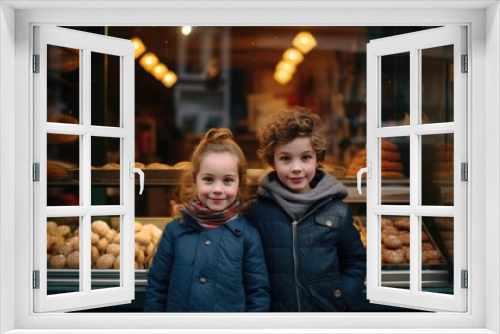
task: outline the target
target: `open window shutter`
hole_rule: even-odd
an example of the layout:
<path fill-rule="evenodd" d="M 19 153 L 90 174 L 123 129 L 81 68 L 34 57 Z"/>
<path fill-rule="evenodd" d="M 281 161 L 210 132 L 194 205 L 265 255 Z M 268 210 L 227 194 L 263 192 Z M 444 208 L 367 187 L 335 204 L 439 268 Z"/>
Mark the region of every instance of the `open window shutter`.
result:
<path fill-rule="evenodd" d="M 34 28 L 33 88 L 34 92 L 34 208 L 33 287 L 35 312 L 71 311 L 127 303 L 134 299 L 134 189 L 134 176 L 131 170 L 134 166 L 134 47 L 130 41 L 57 27 L 38 26 Z M 96 55 L 100 57 L 114 56 L 119 62 L 119 122 L 115 124 L 102 124 L 91 118 L 92 96 L 96 90 L 91 72 L 92 60 Z M 95 270 L 91 268 L 91 222 L 100 217 L 114 217 L 120 231 L 120 269 L 106 271 L 111 275 L 119 278 L 114 286 L 95 282 Z M 119 155 L 117 162 L 120 166 L 119 177 L 112 187 L 120 190 L 119 203 L 111 205 L 94 205 L 91 165 L 92 150 L 111 140 L 117 143 Z M 59 263 L 65 269 L 52 269 L 57 263 L 49 263 L 48 252 L 51 245 L 47 222 L 52 221 L 72 221 L 71 232 L 79 242 L 79 253 L 73 254 L 73 260 L 80 263 L 69 270 L 67 264 Z M 56 72 L 63 73 L 69 69 L 78 77 L 72 87 L 77 103 L 73 107 L 73 114 L 64 113 L 69 109 L 64 105 L 50 105 L 53 94 L 68 94 L 64 89 L 48 89 L 48 81 L 70 85 Z M 71 143 L 77 164 L 72 168 L 59 164 L 64 177 L 60 178 L 49 171 L 48 164 L 58 164 L 50 160 L 50 152 Z M 59 191 L 63 192 L 73 188 L 77 203 L 61 205 L 48 204 L 48 192 Z M 49 281 L 56 282 L 58 286 L 64 286 L 64 279 L 70 272 L 80 283 L 71 291 L 60 292 L 52 290 L 48 293 Z M 51 57 L 59 57 L 63 60 L 54 66 Z"/>
<path fill-rule="evenodd" d="M 467 93 L 467 55 L 465 27 L 454 26 L 433 29 L 370 41 L 367 47 L 367 161 L 371 169 L 367 182 L 367 298 L 374 303 L 425 310 L 467 311 L 467 291 L 466 287 L 467 266 L 467 182 L 464 177 L 467 160 L 467 133 L 466 129 Z M 390 249 L 388 241 L 384 243 L 386 225 L 396 221 L 409 224 L 409 246 L 404 252 Z M 404 179 L 390 180 L 392 168 L 401 166 L 385 159 L 390 155 L 398 157 L 408 156 Z M 409 203 L 397 203 L 390 199 L 391 190 L 397 189 L 397 183 L 409 191 Z M 444 271 L 449 273 L 447 290 L 436 288 L 426 283 L 432 282 L 432 276 Z M 388 273 L 405 277 L 408 282 L 406 286 L 396 284 L 398 280 L 390 281 Z M 400 152 L 390 151 L 399 146 Z M 407 256 L 406 261 L 402 260 L 401 256 Z"/>

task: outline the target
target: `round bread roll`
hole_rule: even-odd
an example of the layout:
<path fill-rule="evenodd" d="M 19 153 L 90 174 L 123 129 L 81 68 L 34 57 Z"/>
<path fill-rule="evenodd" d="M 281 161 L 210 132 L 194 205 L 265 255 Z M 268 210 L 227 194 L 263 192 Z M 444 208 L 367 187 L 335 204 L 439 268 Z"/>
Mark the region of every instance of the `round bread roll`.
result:
<path fill-rule="evenodd" d="M 188 169 L 192 168 L 192 164 L 190 162 L 186 161 L 176 163 L 173 167 L 175 169 L 180 169 L 185 170 L 183 169 Z"/>
<path fill-rule="evenodd" d="M 105 238 L 101 238 L 97 244 L 95 245 L 97 249 L 101 252 L 104 252 L 106 249 L 109 243 L 107 239 Z"/>
<path fill-rule="evenodd" d="M 151 238 L 150 234 L 147 233 L 142 231 L 135 233 L 135 241 L 142 245 L 147 245 L 151 242 Z"/>
<path fill-rule="evenodd" d="M 120 169 L 120 165 L 117 163 L 108 163 L 104 165 L 100 168 L 102 169 L 111 170 L 118 170 Z"/>
<path fill-rule="evenodd" d="M 78 251 L 79 249 L 79 237 L 77 236 L 75 236 L 70 238 L 66 241 L 69 242 L 71 244 L 74 251 Z"/>
<path fill-rule="evenodd" d="M 71 253 L 70 253 L 67 258 L 67 264 L 70 269 L 78 269 L 79 267 L 79 260 L 80 258 L 79 251 L 75 251 Z"/>
<path fill-rule="evenodd" d="M 96 246 L 92 245 L 91 246 L 91 262 L 92 264 L 95 263 L 95 262 L 99 256 L 100 255 L 99 251 Z"/>
<path fill-rule="evenodd" d="M 74 251 L 73 246 L 71 243 L 67 242 L 65 242 L 58 248 L 57 253 L 59 255 L 63 255 L 67 257 L 68 255 Z"/>
<path fill-rule="evenodd" d="M 113 263 L 113 269 L 120 269 L 120 257 L 118 257 L 120 256 L 116 257 Z"/>
<path fill-rule="evenodd" d="M 394 235 L 389 235 L 384 238 L 383 239 L 382 241 L 384 245 L 387 249 L 392 250 L 399 249 L 403 247 L 403 244 L 399 237 Z"/>
<path fill-rule="evenodd" d="M 65 225 L 61 225 L 57 227 L 56 234 L 57 234 L 63 237 L 67 237 L 71 232 L 71 230 L 69 226 Z"/>
<path fill-rule="evenodd" d="M 55 255 L 51 257 L 50 262 L 50 267 L 54 269 L 62 269 L 66 267 L 66 256 L 62 255 Z"/>
<path fill-rule="evenodd" d="M 382 250 L 382 261 L 383 263 L 392 264 L 400 264 L 405 262 L 405 254 L 404 250 L 400 249 L 401 250 L 394 250 L 384 249 L 386 250 Z"/>
<path fill-rule="evenodd" d="M 394 223 L 394 227 L 395 226 L 400 229 L 409 231 L 410 229 L 410 217 L 402 217 L 404 218 L 399 218 L 395 219 Z"/>
<path fill-rule="evenodd" d="M 56 222 L 50 221 L 48 221 L 47 224 L 47 233 L 51 234 L 52 235 L 56 233 L 57 229 L 58 226 Z"/>
<path fill-rule="evenodd" d="M 97 269 L 109 269 L 113 267 L 113 264 L 115 260 L 115 258 L 113 255 L 109 254 L 105 254 L 97 258 L 96 263 L 95 265 Z"/>
<path fill-rule="evenodd" d="M 141 225 L 143 224 L 137 221 L 135 221 L 135 225 L 134 228 L 135 232 L 139 232 L 141 230 L 143 225 Z"/>
<path fill-rule="evenodd" d="M 433 245 L 429 243 L 423 242 L 421 247 L 422 251 L 434 250 L 434 249 Z"/>
<path fill-rule="evenodd" d="M 113 239 L 112 242 L 114 244 L 120 244 L 120 233 L 117 233 Z"/>
<path fill-rule="evenodd" d="M 428 236 L 427 232 L 423 231 L 421 231 L 421 241 L 424 242 L 428 242 L 430 239 L 429 234 Z"/>
<path fill-rule="evenodd" d="M 398 152 L 399 150 L 399 146 L 391 142 L 386 140 L 382 140 L 381 143 L 381 147 L 383 151 L 387 151 Z"/>
<path fill-rule="evenodd" d="M 437 250 L 426 250 L 422 252 L 422 262 L 424 262 L 424 257 L 425 259 L 425 263 L 435 263 L 440 261 L 440 252 Z"/>
<path fill-rule="evenodd" d="M 110 230 L 110 228 L 108 224 L 104 221 L 100 220 L 95 220 L 97 221 L 92 222 L 91 227 L 92 232 L 96 233 L 100 236 L 98 237 L 104 238 L 106 235 Z"/>
<path fill-rule="evenodd" d="M 61 245 L 65 242 L 65 238 L 59 235 L 54 235 L 56 236 L 51 236 L 49 240 L 50 246 L 50 251 L 53 252 L 57 252 L 57 251 Z"/>
<path fill-rule="evenodd" d="M 91 232 L 91 243 L 92 245 L 96 245 L 99 242 L 100 238 L 98 234 L 93 232 Z"/>
<path fill-rule="evenodd" d="M 399 235 L 399 239 L 400 239 L 404 246 L 409 246 L 410 244 L 410 233 L 406 231 L 401 231 Z"/>
<path fill-rule="evenodd" d="M 392 235 L 398 235 L 400 231 L 399 230 L 398 228 L 392 225 L 388 225 L 384 227 L 383 226 L 381 232 L 383 233 L 381 234 Z"/>
<path fill-rule="evenodd" d="M 383 218 L 381 220 L 381 228 L 383 229 L 388 226 L 393 226 L 394 224 L 392 220 L 391 219 Z"/>
<path fill-rule="evenodd" d="M 155 162 L 147 165 L 146 169 L 158 169 L 165 170 L 173 168 L 167 164 L 160 163 L 156 162 Z"/>
<path fill-rule="evenodd" d="M 117 234 L 117 231 L 113 229 L 110 229 L 106 235 L 105 236 L 105 237 L 108 241 L 109 242 L 111 243 Z"/>
<path fill-rule="evenodd" d="M 135 261 L 140 264 L 144 263 L 145 257 L 144 251 L 140 250 L 139 249 L 138 254 L 135 258 Z"/>
<path fill-rule="evenodd" d="M 109 244 L 106 249 L 106 254 L 110 254 L 116 257 L 118 257 L 120 254 L 120 245 L 118 244 Z"/>
<path fill-rule="evenodd" d="M 145 169 L 146 167 L 143 163 L 139 162 L 135 162 L 135 166 L 133 167 L 141 169 Z"/>

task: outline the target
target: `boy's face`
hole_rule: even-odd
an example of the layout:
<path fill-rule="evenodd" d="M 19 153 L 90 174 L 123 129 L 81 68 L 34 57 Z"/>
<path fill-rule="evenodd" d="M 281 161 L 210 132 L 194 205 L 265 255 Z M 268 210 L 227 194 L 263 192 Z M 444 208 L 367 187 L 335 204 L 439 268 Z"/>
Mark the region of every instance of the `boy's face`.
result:
<path fill-rule="evenodd" d="M 288 143 L 276 147 L 274 154 L 274 167 L 280 181 L 293 192 L 302 194 L 311 191 L 310 183 L 315 175 L 317 164 L 317 157 L 315 152 L 312 147 L 310 137 L 299 137 Z"/>
<path fill-rule="evenodd" d="M 237 159 L 229 153 L 209 153 L 201 162 L 199 171 L 196 177 L 195 183 L 199 200 L 207 207 L 214 211 L 222 211 L 230 205 L 236 200 L 239 186 L 238 166 Z"/>

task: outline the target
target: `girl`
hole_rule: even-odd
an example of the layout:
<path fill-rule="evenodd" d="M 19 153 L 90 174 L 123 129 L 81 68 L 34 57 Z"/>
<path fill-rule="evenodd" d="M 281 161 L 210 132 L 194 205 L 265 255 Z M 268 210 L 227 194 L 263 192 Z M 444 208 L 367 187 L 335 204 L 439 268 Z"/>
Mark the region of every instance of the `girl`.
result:
<path fill-rule="evenodd" d="M 293 312 L 348 311 L 363 290 L 366 270 L 366 255 L 359 236 L 352 223 L 352 217 L 348 206 L 341 200 L 347 196 L 347 189 L 333 177 L 318 168 L 318 164 L 323 161 L 327 144 L 325 137 L 320 130 L 320 118 L 306 108 L 296 107 L 289 110 L 284 110 L 272 115 L 257 134 L 260 147 L 258 153 L 263 162 L 275 169 L 262 179 L 256 200 L 249 204 L 248 216 L 260 233 L 265 251 L 271 286 L 271 311 Z"/>
<path fill-rule="evenodd" d="M 160 244 L 149 271 L 144 310 L 150 312 L 224 312 L 253 311 L 264 312 L 269 310 L 270 301 L 268 276 L 261 242 L 258 232 L 239 214 L 240 200 L 243 196 L 246 183 L 246 160 L 239 146 L 234 142 L 232 133 L 227 129 L 211 129 L 205 135 L 192 155 L 192 168 L 187 175 L 191 182 L 183 182 L 181 187 L 182 217 L 166 225 Z"/>

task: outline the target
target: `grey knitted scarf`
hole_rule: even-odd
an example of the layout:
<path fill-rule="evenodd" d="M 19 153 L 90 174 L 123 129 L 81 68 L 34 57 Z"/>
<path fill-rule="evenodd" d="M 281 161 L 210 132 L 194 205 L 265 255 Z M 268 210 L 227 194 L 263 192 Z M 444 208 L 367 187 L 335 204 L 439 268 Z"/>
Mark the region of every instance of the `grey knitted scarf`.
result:
<path fill-rule="evenodd" d="M 293 193 L 280 182 L 275 172 L 271 172 L 263 178 L 260 186 L 262 190 L 271 192 L 278 205 L 291 217 L 295 220 L 300 219 L 311 206 L 320 200 L 332 196 L 339 199 L 345 198 L 349 193 L 342 183 L 322 170 L 321 169 L 317 169 L 315 178 L 311 181 L 311 191 L 305 194 L 301 194 Z"/>

